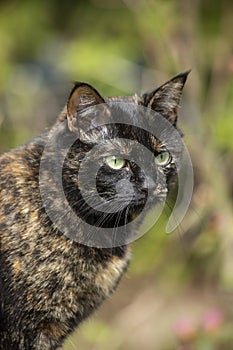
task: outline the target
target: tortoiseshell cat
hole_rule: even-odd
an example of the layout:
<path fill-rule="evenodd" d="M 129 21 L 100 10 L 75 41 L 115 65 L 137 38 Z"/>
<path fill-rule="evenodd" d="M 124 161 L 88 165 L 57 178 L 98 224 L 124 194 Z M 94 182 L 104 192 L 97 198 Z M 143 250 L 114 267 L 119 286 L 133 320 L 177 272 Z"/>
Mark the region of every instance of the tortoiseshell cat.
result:
<path fill-rule="evenodd" d="M 61 231 L 52 221 L 46 210 L 40 191 L 40 167 L 42 155 L 50 136 L 48 131 L 26 144 L 1 156 L 0 161 L 0 305 L 0 350 L 24 349 L 29 350 L 51 350 L 61 347 L 66 337 L 108 297 L 115 289 L 130 262 L 130 249 L 128 244 L 115 244 L 104 247 L 92 247 L 79 242 L 79 237 L 89 236 L 82 225 L 75 227 L 77 239 L 72 239 Z M 165 175 L 166 181 L 156 192 L 157 198 L 166 196 L 168 184 L 175 172 L 174 161 L 165 144 L 146 131 L 134 127 L 136 119 L 142 117 L 138 112 L 138 106 L 144 106 L 160 114 L 176 128 L 177 114 L 183 88 L 188 72 L 178 75 L 155 90 L 140 96 L 103 98 L 93 87 L 84 83 L 76 84 L 70 95 L 67 106 L 52 128 L 54 138 L 49 165 L 50 175 L 45 173 L 44 181 L 47 182 L 48 188 L 54 186 L 53 175 L 56 171 L 56 161 L 52 160 L 54 151 L 58 158 L 64 151 L 61 141 L 73 135 L 77 138 L 64 159 L 62 174 L 62 182 L 65 196 L 72 210 L 78 217 L 97 229 L 123 227 L 128 223 L 143 209 L 147 200 L 147 174 L 126 154 L 127 150 L 120 140 L 125 139 L 138 142 L 150 150 L 156 161 L 157 172 Z M 108 155 L 102 154 L 104 160 L 96 175 L 96 188 L 98 193 L 110 206 L 119 190 L 116 185 L 120 180 L 122 197 L 120 201 L 127 202 L 127 206 L 115 212 L 105 214 L 100 210 L 91 207 L 84 199 L 80 191 L 78 175 L 81 164 L 84 160 L 88 161 L 91 150 L 97 143 L 108 144 Z M 95 127 L 95 117 L 94 106 L 103 105 L 103 113 L 125 115 L 132 121 L 130 125 L 119 124 Z M 47 205 L 52 207 L 57 220 L 63 222 L 65 215 L 62 202 L 57 200 L 50 192 Z M 82 123 L 93 124 L 95 128 L 90 132 L 82 131 Z M 127 183 L 131 185 L 131 198 L 129 203 Z M 154 122 L 145 114 L 145 125 Z M 93 188 L 86 188 L 91 197 Z M 155 184 L 155 179 L 151 179 L 150 188 Z M 158 176 L 152 169 L 152 177 Z"/>

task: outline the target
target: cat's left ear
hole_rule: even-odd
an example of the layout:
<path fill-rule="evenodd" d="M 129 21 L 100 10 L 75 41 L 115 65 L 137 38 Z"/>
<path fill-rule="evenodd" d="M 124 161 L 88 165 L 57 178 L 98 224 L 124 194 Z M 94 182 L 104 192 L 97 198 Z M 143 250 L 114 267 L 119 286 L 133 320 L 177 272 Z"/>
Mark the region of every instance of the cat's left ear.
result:
<path fill-rule="evenodd" d="M 183 88 L 190 70 L 179 74 L 174 77 L 170 80 L 165 83 L 155 90 L 151 92 L 143 94 L 141 98 L 141 102 L 144 106 L 148 107 L 161 114 L 166 118 L 175 126 L 177 120 L 178 110 L 180 103 Z"/>
<path fill-rule="evenodd" d="M 104 99 L 101 96 L 96 89 L 95 89 L 90 85 L 86 83 L 78 82 L 80 83 L 76 83 L 73 89 L 70 94 L 67 105 L 67 116 L 69 129 L 72 131 L 79 132 L 81 125 L 85 123 L 90 124 L 93 122 L 88 117 L 84 117 L 85 112 L 88 108 L 103 104 L 105 103 Z"/>

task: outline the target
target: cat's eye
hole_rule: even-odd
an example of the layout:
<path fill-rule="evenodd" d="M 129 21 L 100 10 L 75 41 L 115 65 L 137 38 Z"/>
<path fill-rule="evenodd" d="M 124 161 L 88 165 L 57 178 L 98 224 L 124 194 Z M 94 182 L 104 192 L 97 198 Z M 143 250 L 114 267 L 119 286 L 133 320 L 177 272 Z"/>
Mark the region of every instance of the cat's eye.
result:
<path fill-rule="evenodd" d="M 126 160 L 123 158 L 115 156 L 110 156 L 108 157 L 107 157 L 105 161 L 106 161 L 107 165 L 111 168 L 115 170 L 118 170 L 124 167 L 126 163 Z"/>
<path fill-rule="evenodd" d="M 168 164 L 171 160 L 171 156 L 169 152 L 167 151 L 162 151 L 155 157 L 155 161 L 157 165 L 164 166 Z"/>

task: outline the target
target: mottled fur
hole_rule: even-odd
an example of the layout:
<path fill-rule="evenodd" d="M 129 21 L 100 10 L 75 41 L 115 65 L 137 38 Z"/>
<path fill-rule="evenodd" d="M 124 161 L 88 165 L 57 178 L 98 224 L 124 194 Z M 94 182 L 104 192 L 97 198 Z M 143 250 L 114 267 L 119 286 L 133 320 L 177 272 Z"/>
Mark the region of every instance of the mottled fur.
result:
<path fill-rule="evenodd" d="M 70 239 L 57 229 L 46 213 L 40 194 L 39 183 L 39 170 L 41 157 L 48 138 L 48 133 L 45 133 L 26 144 L 1 156 L 0 161 L 0 301 L 0 350 L 49 350 L 56 349 L 61 346 L 65 338 L 113 292 L 126 269 L 130 260 L 130 249 L 127 245 L 114 248 L 93 248 L 78 243 Z M 137 104 L 148 106 L 160 112 L 175 125 L 177 117 L 177 110 L 187 73 L 178 76 L 150 94 L 120 99 L 114 98 L 105 100 L 107 104 L 112 104 L 116 101 L 122 100 Z M 66 107 L 52 129 L 60 129 L 62 133 L 71 132 L 80 111 L 89 106 L 104 101 L 96 90 L 85 84 L 79 84 L 74 89 Z M 67 191 L 74 189 L 71 197 L 67 194 L 68 200 L 77 212 L 80 208 L 76 208 L 74 198 L 79 195 L 78 186 L 72 172 L 79 169 L 77 158 L 68 156 L 63 174 L 64 186 Z M 88 146 L 81 143 L 73 148 L 70 154 L 75 151 L 78 158 L 82 153 L 88 153 Z M 150 147 L 159 152 L 159 146 L 155 139 L 150 139 Z M 58 204 L 54 202 L 58 211 L 62 210 L 62 203 Z M 133 215 L 134 207 L 129 215 Z M 86 100 L 82 98 L 85 94 Z"/>

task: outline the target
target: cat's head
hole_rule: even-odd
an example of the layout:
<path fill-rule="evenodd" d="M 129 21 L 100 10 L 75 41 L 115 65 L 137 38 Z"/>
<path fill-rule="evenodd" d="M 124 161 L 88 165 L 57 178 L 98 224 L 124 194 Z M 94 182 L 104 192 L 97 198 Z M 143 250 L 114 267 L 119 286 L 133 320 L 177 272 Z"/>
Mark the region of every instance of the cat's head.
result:
<path fill-rule="evenodd" d="M 189 72 L 185 72 L 176 76 L 151 92 L 129 97 L 117 97 L 103 98 L 98 91 L 88 84 L 84 83 L 77 83 L 72 90 L 67 105 L 66 118 L 62 122 L 66 127 L 66 132 L 76 136 L 77 140 L 72 145 L 67 155 L 63 171 L 63 181 L 66 197 L 73 210 L 84 220 L 89 224 L 97 227 L 110 228 L 123 226 L 132 221 L 143 211 L 147 202 L 156 203 L 163 201 L 167 195 L 170 181 L 175 175 L 180 152 L 178 139 L 181 135 L 177 128 L 178 111 L 184 85 Z M 172 130 L 177 130 L 174 134 Z"/>

